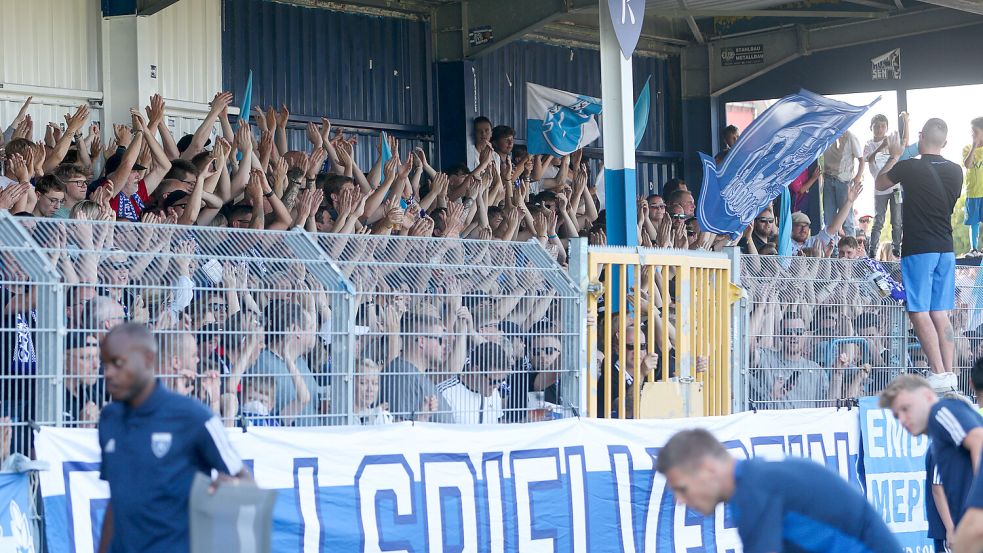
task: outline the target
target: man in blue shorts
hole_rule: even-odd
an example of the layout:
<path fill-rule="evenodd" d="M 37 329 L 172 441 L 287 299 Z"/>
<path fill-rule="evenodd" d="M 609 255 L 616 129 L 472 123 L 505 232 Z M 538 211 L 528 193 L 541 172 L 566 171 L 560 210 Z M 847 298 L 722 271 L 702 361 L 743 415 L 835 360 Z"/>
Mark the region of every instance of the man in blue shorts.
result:
<path fill-rule="evenodd" d="M 954 308 L 955 288 L 955 259 L 953 247 L 951 220 L 953 209 L 962 191 L 962 168 L 940 156 L 947 139 L 947 124 L 940 119 L 932 118 L 923 126 L 918 143 L 921 158 L 899 161 L 905 149 L 894 134 L 889 139 L 889 158 L 877 177 L 875 186 L 878 191 L 887 190 L 900 183 L 906 203 L 913 208 L 902 212 L 904 231 L 901 266 L 909 316 L 930 367 L 929 381 L 936 392 L 956 391 L 958 387 L 956 375 L 952 372 L 955 338 L 948 313 Z"/>
<path fill-rule="evenodd" d="M 930 448 L 943 489 L 952 526 L 958 528 L 967 504 L 967 497 L 980 461 L 983 444 L 983 416 L 965 399 L 948 396 L 940 399 L 931 388 L 927 380 L 917 375 L 907 374 L 896 378 L 881 392 L 879 404 L 883 408 L 889 408 L 905 429 L 914 436 L 928 435 L 931 440 Z M 957 545 L 959 539 L 957 534 L 955 541 Z"/>
<path fill-rule="evenodd" d="M 837 475 L 813 461 L 791 458 L 778 462 L 758 460 L 737 461 L 707 430 L 697 429 L 678 432 L 659 452 L 656 465 L 677 498 L 689 507 L 710 516 L 719 504 L 725 502 L 732 510 L 745 553 L 791 553 L 849 551 L 857 553 L 898 553 L 902 548 L 885 524 L 857 489 Z"/>

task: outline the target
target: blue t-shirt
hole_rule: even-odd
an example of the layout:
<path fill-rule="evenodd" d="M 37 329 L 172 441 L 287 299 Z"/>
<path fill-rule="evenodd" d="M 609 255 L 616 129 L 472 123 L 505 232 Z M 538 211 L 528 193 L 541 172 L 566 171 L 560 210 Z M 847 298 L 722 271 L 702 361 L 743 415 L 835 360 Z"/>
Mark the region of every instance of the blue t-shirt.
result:
<path fill-rule="evenodd" d="M 963 446 L 963 442 L 970 431 L 983 425 L 983 417 L 967 402 L 953 398 L 943 398 L 931 408 L 927 432 L 931 440 L 931 448 L 944 489 L 953 524 L 957 526 L 965 508 L 965 502 L 974 478 L 974 474 L 970 452 Z"/>
<path fill-rule="evenodd" d="M 898 553 L 902 548 L 888 528 L 859 491 L 837 475 L 813 461 L 790 458 L 779 462 L 771 462 L 754 459 L 738 462 L 735 471 L 736 489 L 728 504 L 732 509 L 745 553 L 808 553 L 819 552 Z"/>
<path fill-rule="evenodd" d="M 110 550 L 115 553 L 131 551 L 171 553 L 189 551 L 189 497 L 194 475 L 199 472 L 210 475 L 212 469 L 235 476 L 243 469 L 243 463 L 228 441 L 226 432 L 220 420 L 198 401 L 171 392 L 158 381 L 154 390 L 143 404 L 135 408 L 119 402 L 110 403 L 101 412 L 98 431 L 102 457 L 100 477 L 110 485 L 114 530 Z"/>

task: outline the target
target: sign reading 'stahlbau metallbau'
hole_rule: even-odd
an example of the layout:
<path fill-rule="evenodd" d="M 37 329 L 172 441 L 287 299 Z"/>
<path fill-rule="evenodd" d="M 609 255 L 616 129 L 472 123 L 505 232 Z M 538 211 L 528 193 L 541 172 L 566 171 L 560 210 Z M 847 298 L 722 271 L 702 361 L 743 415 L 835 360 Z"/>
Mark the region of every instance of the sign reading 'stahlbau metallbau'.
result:
<path fill-rule="evenodd" d="M 764 63 L 764 47 L 760 44 L 732 47 L 727 47 L 721 48 L 721 65 L 726 66 L 758 64 Z"/>

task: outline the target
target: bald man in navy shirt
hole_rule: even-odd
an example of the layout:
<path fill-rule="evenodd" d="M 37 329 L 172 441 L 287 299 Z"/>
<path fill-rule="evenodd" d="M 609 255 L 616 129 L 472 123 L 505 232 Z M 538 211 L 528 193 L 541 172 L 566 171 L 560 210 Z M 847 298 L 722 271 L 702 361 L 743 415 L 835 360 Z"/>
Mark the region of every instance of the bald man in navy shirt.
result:
<path fill-rule="evenodd" d="M 849 551 L 856 553 L 900 553 L 902 548 L 885 524 L 861 494 L 838 475 L 811 460 L 789 458 L 778 463 L 754 459 L 739 462 L 705 429 L 678 432 L 658 454 L 656 469 L 664 475 L 672 492 L 688 506 L 706 515 L 712 515 L 719 504 L 726 502 L 734 516 L 745 553 L 804 553 Z"/>
<path fill-rule="evenodd" d="M 101 356 L 108 391 L 114 400 L 101 413 L 98 432 L 102 455 L 100 476 L 110 484 L 111 498 L 105 515 L 99 549 L 99 553 L 148 552 L 182 553 L 190 550 L 189 496 L 194 476 L 199 472 L 209 475 L 215 470 L 227 480 L 231 474 L 244 479 L 249 477 L 241 460 L 230 444 L 221 421 L 197 400 L 174 394 L 154 378 L 153 368 L 157 365 L 156 341 L 144 325 L 128 324 L 115 327 L 101 343 Z"/>

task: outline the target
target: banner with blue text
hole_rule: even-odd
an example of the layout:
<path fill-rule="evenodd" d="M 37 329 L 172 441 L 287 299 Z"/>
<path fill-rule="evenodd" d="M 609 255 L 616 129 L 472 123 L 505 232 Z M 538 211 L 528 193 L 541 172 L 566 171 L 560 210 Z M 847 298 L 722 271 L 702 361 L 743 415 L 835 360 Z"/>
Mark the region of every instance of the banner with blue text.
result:
<path fill-rule="evenodd" d="M 582 553 L 600 551 L 653 552 L 698 551 L 736 552 L 742 550 L 729 510 L 722 508 L 708 518 L 677 505 L 663 478 L 651 470 L 660 448 L 679 430 L 703 426 L 719 437 L 736 457 L 779 459 L 789 455 L 814 459 L 858 486 L 859 436 L 856 410 L 804 409 L 740 414 L 714 418 L 636 421 L 576 419 L 493 427 L 403 423 L 383 427 L 306 429 L 252 428 L 246 433 L 230 429 L 230 440 L 252 470 L 260 486 L 279 490 L 274 510 L 273 551 L 379 552 L 383 551 L 546 552 Z M 37 456 L 52 465 L 41 477 L 49 551 L 92 553 L 110 491 L 98 478 L 99 454 L 95 430 L 45 428 L 36 439 Z"/>
<path fill-rule="evenodd" d="M 925 456 L 930 443 L 927 436 L 914 437 L 906 431 L 889 410 L 879 408 L 877 397 L 864 397 L 860 403 L 860 418 L 865 486 L 868 500 L 901 543 L 906 553 L 930 552 L 934 546 L 927 536 L 928 525 L 926 519 L 925 502 L 926 494 L 932 493 L 926 487 Z"/>

